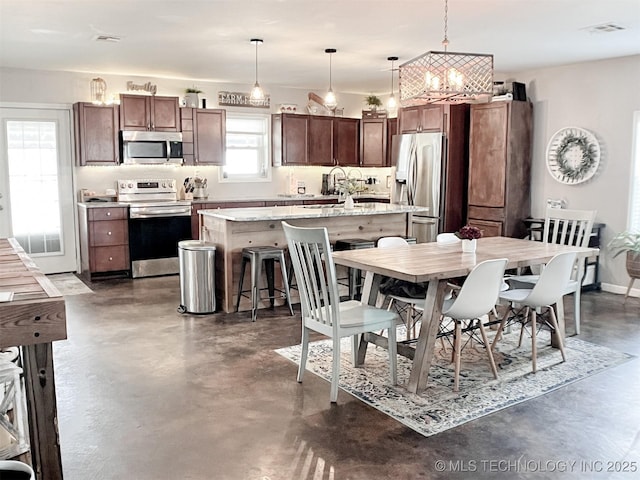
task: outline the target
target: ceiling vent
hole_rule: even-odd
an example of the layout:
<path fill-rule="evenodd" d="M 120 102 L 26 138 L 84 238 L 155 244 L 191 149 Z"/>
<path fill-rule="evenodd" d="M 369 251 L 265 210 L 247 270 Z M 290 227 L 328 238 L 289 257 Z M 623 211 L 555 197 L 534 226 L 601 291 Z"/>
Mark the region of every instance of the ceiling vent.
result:
<path fill-rule="evenodd" d="M 116 43 L 121 41 L 121 37 L 114 35 L 101 34 L 94 37 L 94 40 L 98 42 L 112 42 Z"/>
<path fill-rule="evenodd" d="M 625 28 L 614 23 L 604 23 L 606 24 L 594 25 L 596 26 L 584 27 L 590 33 L 607 33 L 625 30 Z"/>

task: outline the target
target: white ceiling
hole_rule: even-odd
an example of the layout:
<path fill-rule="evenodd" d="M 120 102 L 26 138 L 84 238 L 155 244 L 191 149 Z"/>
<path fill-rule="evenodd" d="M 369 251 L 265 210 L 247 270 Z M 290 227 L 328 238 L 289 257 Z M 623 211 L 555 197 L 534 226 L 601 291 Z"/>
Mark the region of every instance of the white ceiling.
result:
<path fill-rule="evenodd" d="M 265 39 L 259 50 L 259 81 L 268 92 L 270 86 L 300 87 L 324 91 L 328 85 L 329 55 L 324 53 L 324 48 L 337 48 L 333 58 L 333 86 L 336 91 L 360 93 L 388 93 L 391 81 L 389 56 L 398 56 L 401 63 L 430 50 L 441 50 L 444 26 L 444 0 L 170 0 L 0 0 L 0 66 L 7 67 L 84 72 L 95 74 L 118 74 L 187 79 L 197 85 L 198 81 L 253 84 L 255 74 L 255 47 L 248 41 L 254 37 Z M 450 51 L 492 53 L 496 71 L 504 73 L 640 53 L 640 0 L 449 0 L 448 34 Z M 588 26 L 613 23 L 626 29 L 610 33 L 589 33 Z M 94 41 L 96 35 L 115 35 L 121 37 L 120 43 Z"/>

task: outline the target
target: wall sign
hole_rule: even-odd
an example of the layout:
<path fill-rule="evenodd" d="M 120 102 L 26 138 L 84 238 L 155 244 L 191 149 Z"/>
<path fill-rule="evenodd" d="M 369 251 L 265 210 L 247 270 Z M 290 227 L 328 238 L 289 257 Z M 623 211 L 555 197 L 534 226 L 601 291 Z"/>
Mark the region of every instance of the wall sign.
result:
<path fill-rule="evenodd" d="M 218 94 L 218 104 L 221 106 L 238 106 L 256 108 L 270 108 L 270 95 L 266 94 L 265 99 L 258 104 L 255 105 L 250 102 L 250 93 L 220 91 Z"/>
<path fill-rule="evenodd" d="M 549 142 L 547 149 L 547 169 L 554 179 L 561 183 L 568 184 L 578 184 L 589 180 L 597 171 L 600 160 L 600 145 L 594 134 L 587 130 L 577 127 L 566 127 L 555 133 Z"/>
<path fill-rule="evenodd" d="M 127 81 L 127 91 L 145 91 L 155 95 L 157 91 L 157 85 L 154 85 L 149 82 L 142 84 L 135 84 L 131 81 Z"/>

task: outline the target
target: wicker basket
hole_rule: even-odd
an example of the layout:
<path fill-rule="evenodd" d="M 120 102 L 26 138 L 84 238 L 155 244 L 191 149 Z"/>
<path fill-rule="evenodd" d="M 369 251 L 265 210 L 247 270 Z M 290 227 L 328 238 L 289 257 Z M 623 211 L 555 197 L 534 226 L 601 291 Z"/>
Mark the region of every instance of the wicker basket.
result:
<path fill-rule="evenodd" d="M 640 278 L 640 253 L 629 251 L 627 252 L 626 265 L 627 272 L 631 278 Z"/>

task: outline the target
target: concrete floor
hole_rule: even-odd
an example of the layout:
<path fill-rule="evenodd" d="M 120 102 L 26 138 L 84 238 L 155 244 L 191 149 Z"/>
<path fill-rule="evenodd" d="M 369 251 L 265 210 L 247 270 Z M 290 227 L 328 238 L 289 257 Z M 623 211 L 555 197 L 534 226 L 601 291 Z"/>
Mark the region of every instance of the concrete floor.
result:
<path fill-rule="evenodd" d="M 303 384 L 296 383 L 296 366 L 272 350 L 300 342 L 299 316 L 290 317 L 283 308 L 261 311 L 255 324 L 247 314 L 178 315 L 179 293 L 178 276 L 130 280 L 110 280 L 90 284 L 95 294 L 67 296 L 68 341 L 54 343 L 60 439 L 65 480 L 110 479 L 144 480 L 205 479 L 236 480 L 331 479 L 335 480 L 495 478 L 640 478 L 640 359 L 631 361 L 548 394 L 431 437 L 426 438 L 341 391 L 336 406 L 329 403 L 329 382 L 308 374 Z M 582 339 L 640 356 L 640 299 L 631 299 L 623 306 L 622 296 L 590 291 L 584 294 Z M 572 298 L 564 302 L 570 316 Z M 625 468 L 636 473 L 615 473 Z"/>

